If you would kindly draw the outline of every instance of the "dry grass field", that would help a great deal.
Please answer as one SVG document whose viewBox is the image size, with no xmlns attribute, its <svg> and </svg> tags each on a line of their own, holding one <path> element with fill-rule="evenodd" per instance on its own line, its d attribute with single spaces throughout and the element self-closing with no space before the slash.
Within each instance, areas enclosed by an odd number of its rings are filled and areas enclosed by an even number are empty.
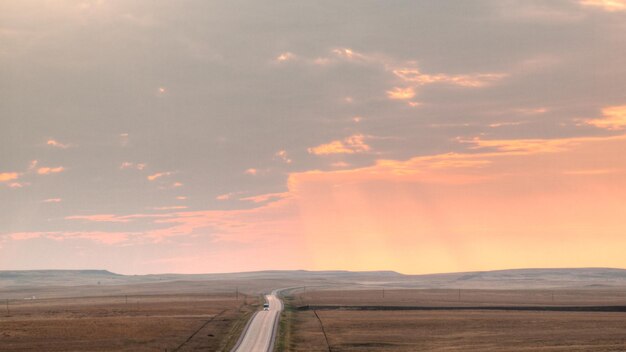
<svg viewBox="0 0 626 352">
<path fill-rule="evenodd" d="M 590 312 L 491 311 L 474 310 L 462 311 L 415 311 L 289 310 L 285 314 L 280 344 L 282 351 L 524 351 L 626 351 L 626 313 Z M 304 304 L 319 305 L 440 306 L 527 305 L 626 305 L 626 291 L 617 289 L 602 290 L 535 290 L 531 291 L 517 290 L 500 291 L 496 290 L 462 290 L 460 301 L 458 290 L 385 290 L 384 298 L 382 290 L 340 291 L 316 291 L 291 295 L 289 302 L 293 307 Z"/>
<path fill-rule="evenodd" d="M 438 289 L 416 289 L 338 290 L 308 290 L 306 293 L 299 289 L 293 297 L 295 305 L 372 305 L 383 306 L 387 305 L 400 306 L 476 306 L 487 305 L 491 306 L 504 305 L 528 306 L 545 305 L 626 305 L 626 288 L 605 288 L 601 289 L 516 290 Z"/>
<path fill-rule="evenodd" d="M 218 351 L 227 351 L 235 343 L 244 324 L 259 302 L 259 298 L 240 296 L 238 301 L 233 295 L 215 294 L 159 294 L 151 295 L 107 296 L 17 300 L 10 301 L 8 315 L 5 305 L 0 313 L 0 350 L 5 351 Z"/>
</svg>

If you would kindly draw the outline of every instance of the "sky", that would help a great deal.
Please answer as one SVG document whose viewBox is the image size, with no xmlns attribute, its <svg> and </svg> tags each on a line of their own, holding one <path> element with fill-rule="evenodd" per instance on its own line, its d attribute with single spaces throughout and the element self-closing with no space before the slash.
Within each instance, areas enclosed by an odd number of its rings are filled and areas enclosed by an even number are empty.
<svg viewBox="0 0 626 352">
<path fill-rule="evenodd" d="M 0 270 L 33 269 L 106 269 L 123 274 L 229 272 L 274 269 L 393 270 L 409 274 L 540 267 L 626 267 L 626 0 L 328 1 L 135 1 L 0 0 Z"/>
</svg>

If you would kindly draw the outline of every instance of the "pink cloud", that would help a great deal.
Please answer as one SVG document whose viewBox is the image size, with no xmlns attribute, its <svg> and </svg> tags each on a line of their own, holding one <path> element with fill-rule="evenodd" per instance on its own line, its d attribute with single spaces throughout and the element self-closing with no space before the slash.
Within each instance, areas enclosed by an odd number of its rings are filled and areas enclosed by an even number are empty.
<svg viewBox="0 0 626 352">
<path fill-rule="evenodd" d="M 284 52 L 277 56 L 275 60 L 278 62 L 282 62 L 291 61 L 296 59 L 296 55 L 290 52 Z"/>
<path fill-rule="evenodd" d="M 48 203 L 58 203 L 62 202 L 62 199 L 60 198 L 49 198 L 51 199 L 46 199 L 41 202 Z"/>
<path fill-rule="evenodd" d="M 45 143 L 49 146 L 51 146 L 55 148 L 64 149 L 71 147 L 71 145 L 69 144 L 65 144 L 53 139 L 50 139 Z"/>
<path fill-rule="evenodd" d="M 245 170 L 244 173 L 250 175 L 257 175 L 259 171 L 257 169 L 253 168 L 249 168 Z"/>
<path fill-rule="evenodd" d="M 393 74 L 400 78 L 406 82 L 411 82 L 418 85 L 424 85 L 438 83 L 442 83 L 466 87 L 480 88 L 493 83 L 507 76 L 506 74 L 498 73 L 491 73 L 469 74 L 458 75 L 438 74 L 432 75 L 422 73 L 419 69 L 413 68 L 398 68 L 392 70 Z"/>
<path fill-rule="evenodd" d="M 170 206 L 154 207 L 151 209 L 156 210 L 180 210 L 189 208 L 186 206 L 182 206 L 178 205 L 180 206 Z"/>
<path fill-rule="evenodd" d="M 626 105 L 622 105 L 620 106 L 612 106 L 602 109 L 602 113 L 603 117 L 595 119 L 589 119 L 585 120 L 585 123 L 592 125 L 598 128 L 609 130 L 622 130 L 626 129 Z"/>
<path fill-rule="evenodd" d="M 283 198 L 287 197 L 289 194 L 284 192 L 282 193 L 274 193 L 264 194 L 242 198 L 239 200 L 250 201 L 254 203 L 261 203 L 269 201 L 274 201 Z"/>
<path fill-rule="evenodd" d="M 289 164 L 293 162 L 292 161 L 289 157 L 287 151 L 283 150 L 281 150 L 275 153 L 275 157 L 284 162 L 285 163 Z"/>
<path fill-rule="evenodd" d="M 18 179 L 19 175 L 19 173 L 13 172 L 7 172 L 3 173 L 0 173 L 0 182 L 6 182 Z"/>
<path fill-rule="evenodd" d="M 64 171 L 66 169 L 63 167 L 41 167 L 37 169 L 37 173 L 41 175 L 47 175 L 51 174 L 60 173 Z"/>
<path fill-rule="evenodd" d="M 347 137 L 343 140 L 338 140 L 334 141 L 314 147 L 308 148 L 308 153 L 316 155 L 345 154 L 351 154 L 365 152 L 369 151 L 371 149 L 370 146 L 365 143 L 365 136 L 360 134 L 357 134 Z"/>
<path fill-rule="evenodd" d="M 127 215 L 105 214 L 95 214 L 91 215 L 80 215 L 68 216 L 63 219 L 68 220 L 81 220 L 89 222 L 100 222 L 123 223 L 128 223 L 135 219 L 154 218 L 164 218 L 172 216 L 171 214 L 133 214 Z"/>
<path fill-rule="evenodd" d="M 416 96 L 415 95 L 415 91 L 413 87 L 408 87 L 402 88 L 400 87 L 396 87 L 391 90 L 387 91 L 387 95 L 389 99 L 396 100 L 406 100 L 411 99 Z"/>
<path fill-rule="evenodd" d="M 120 169 L 133 169 L 140 170 L 140 171 L 145 169 L 147 165 L 143 163 L 124 162 L 120 165 Z"/>
<path fill-rule="evenodd" d="M 60 241 L 80 239 L 84 239 L 108 245 L 120 244 L 128 241 L 132 237 L 139 235 L 138 233 L 112 232 L 100 232 L 96 231 L 86 232 L 59 232 L 20 232 L 8 234 L 8 237 L 12 240 L 18 241 L 29 240 L 40 238 L 50 239 Z"/>
<path fill-rule="evenodd" d="M 163 177 L 168 176 L 174 174 L 171 172 L 157 172 L 157 173 L 147 176 L 147 178 L 149 181 L 153 181 Z"/>
<path fill-rule="evenodd" d="M 579 3 L 584 6 L 600 8 L 601 9 L 609 12 L 626 11 L 626 0 L 580 0 Z"/>
</svg>

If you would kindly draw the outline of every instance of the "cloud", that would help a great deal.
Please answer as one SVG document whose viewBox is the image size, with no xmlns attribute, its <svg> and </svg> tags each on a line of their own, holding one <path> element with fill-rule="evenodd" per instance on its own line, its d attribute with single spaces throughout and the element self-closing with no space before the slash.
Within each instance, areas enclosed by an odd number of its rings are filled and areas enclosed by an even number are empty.
<svg viewBox="0 0 626 352">
<path fill-rule="evenodd" d="M 184 186 L 184 184 L 180 182 L 174 182 L 172 185 L 173 188 L 178 188 Z"/>
<path fill-rule="evenodd" d="M 486 140 L 479 138 L 472 138 L 474 139 L 465 140 L 461 139 L 459 142 L 470 145 L 470 149 L 490 149 L 503 152 L 525 154 L 563 151 L 573 144 L 580 143 L 582 139 L 578 138 L 550 139 L 521 139 L 499 140 Z"/>
<path fill-rule="evenodd" d="M 114 214 L 97 214 L 95 215 L 68 216 L 64 218 L 67 220 L 82 220 L 90 222 L 101 222 L 126 223 L 131 221 L 131 219 L 123 217 L 118 216 Z"/>
<path fill-rule="evenodd" d="M 245 170 L 244 173 L 248 175 L 257 175 L 259 171 L 257 169 L 253 168 L 249 168 Z"/>
<path fill-rule="evenodd" d="M 41 202 L 45 203 L 58 203 L 62 202 L 62 199 L 60 198 L 49 198 L 51 199 L 46 199 Z"/>
<path fill-rule="evenodd" d="M 46 175 L 60 173 L 66 170 L 65 169 L 65 168 L 60 166 L 58 167 L 41 167 L 37 169 L 37 173 L 41 175 Z"/>
<path fill-rule="evenodd" d="M 7 172 L 3 173 L 0 173 L 0 182 L 6 182 L 18 179 L 19 175 L 19 173 L 13 172 Z"/>
<path fill-rule="evenodd" d="M 94 214 L 92 215 L 78 215 L 68 216 L 63 219 L 68 220 L 80 220 L 88 222 L 96 222 L 115 223 L 128 223 L 136 219 L 151 218 L 159 218 L 172 216 L 169 214 L 135 214 L 127 215 L 105 214 Z"/>
<path fill-rule="evenodd" d="M 412 87 L 400 88 L 402 87 L 396 87 L 391 90 L 387 91 L 387 95 L 389 99 L 396 100 L 406 100 L 411 99 L 416 96 L 414 95 L 416 94 L 414 88 Z"/>
<path fill-rule="evenodd" d="M 185 206 L 164 206 L 160 207 L 154 207 L 150 209 L 157 210 L 179 210 L 186 209 L 189 207 Z"/>
<path fill-rule="evenodd" d="M 118 244 L 135 239 L 158 243 L 174 238 L 203 238 L 214 245 L 225 243 L 252 246 L 261 256 L 272 252 L 274 243 L 287 252 L 300 251 L 299 263 L 309 260 L 312 269 L 342 268 L 356 270 L 391 268 L 408 273 L 490 269 L 496 262 L 499 267 L 570 265 L 583 259 L 591 265 L 624 266 L 623 205 L 626 198 L 626 161 L 621 153 L 626 147 L 626 136 L 615 136 L 526 142 L 528 140 L 491 143 L 467 153 L 452 153 L 418 156 L 405 160 L 381 159 L 371 166 L 348 170 L 299 172 L 290 174 L 286 192 L 264 194 L 243 198 L 259 205 L 250 209 L 190 211 L 159 214 L 137 214 L 125 215 L 103 214 L 67 217 L 74 220 L 127 223 L 135 219 L 150 219 L 158 228 L 130 234 L 112 233 Z M 93 232 L 88 235 L 52 233 L 46 236 L 72 236 L 100 241 L 107 238 L 106 232 Z M 559 147 L 536 148 L 542 144 Z M 519 251 L 507 252 L 507 248 L 519 248 Z M 28 233 L 22 237 L 37 236 Z"/>
<path fill-rule="evenodd" d="M 151 175 L 147 176 L 147 179 L 150 181 L 154 181 L 158 179 L 163 177 L 172 175 L 174 173 L 169 171 L 167 172 L 158 172 Z"/>
<path fill-rule="evenodd" d="M 277 56 L 275 60 L 278 62 L 284 62 L 294 60 L 296 59 L 296 55 L 290 52 L 284 52 Z"/>
<path fill-rule="evenodd" d="M 289 164 L 293 162 L 292 161 L 289 157 L 287 152 L 285 150 L 281 150 L 275 153 L 275 157 L 284 162 L 285 163 Z"/>
<path fill-rule="evenodd" d="M 130 238 L 140 235 L 139 233 L 123 232 L 108 232 L 98 231 L 76 232 L 66 232 L 57 231 L 53 232 L 21 232 L 11 233 L 6 236 L 15 241 L 22 241 L 43 238 L 59 241 L 82 239 L 84 239 L 108 245 L 120 244 L 129 241 Z"/>
<path fill-rule="evenodd" d="M 626 11 L 626 0 L 580 0 L 579 3 L 584 6 L 592 7 L 596 7 L 609 12 Z"/>
<path fill-rule="evenodd" d="M 120 169 L 130 169 L 143 170 L 148 166 L 144 163 L 138 163 L 128 162 L 124 162 L 120 165 Z"/>
<path fill-rule="evenodd" d="M 130 139 L 129 133 L 120 133 L 119 136 L 119 142 L 122 147 L 126 147 L 129 143 Z"/>
<path fill-rule="evenodd" d="M 68 144 L 64 144 L 53 139 L 50 139 L 45 143 L 49 146 L 51 146 L 55 148 L 64 149 L 70 148 L 73 145 Z"/>
<path fill-rule="evenodd" d="M 393 74 L 400 78 L 404 81 L 413 83 L 417 85 L 425 85 L 438 83 L 442 83 L 466 87 L 478 88 L 486 86 L 507 76 L 506 74 L 498 73 L 490 73 L 468 74 L 459 75 L 437 74 L 433 75 L 421 73 L 419 69 L 411 68 L 392 69 Z"/>
<path fill-rule="evenodd" d="M 602 113 L 603 117 L 596 119 L 589 119 L 585 120 L 585 123 L 592 125 L 598 128 L 610 130 L 622 130 L 626 128 L 626 105 L 622 105 L 620 106 L 613 106 L 602 109 Z"/>
<path fill-rule="evenodd" d="M 225 194 L 217 195 L 215 199 L 218 200 L 224 201 L 225 200 L 229 200 L 237 193 L 227 193 Z"/>
<path fill-rule="evenodd" d="M 315 147 L 308 148 L 308 153 L 316 155 L 345 154 L 351 154 L 365 152 L 369 151 L 371 149 L 370 146 L 365 143 L 365 136 L 361 134 L 356 134 L 346 138 L 343 140 L 339 140 L 333 141 L 329 143 L 320 145 Z"/>
<path fill-rule="evenodd" d="M 287 197 L 289 194 L 285 192 L 281 192 L 283 193 L 274 193 L 264 194 L 253 196 L 242 198 L 240 200 L 250 201 L 254 203 L 263 203 L 269 201 L 273 201 Z"/>
</svg>

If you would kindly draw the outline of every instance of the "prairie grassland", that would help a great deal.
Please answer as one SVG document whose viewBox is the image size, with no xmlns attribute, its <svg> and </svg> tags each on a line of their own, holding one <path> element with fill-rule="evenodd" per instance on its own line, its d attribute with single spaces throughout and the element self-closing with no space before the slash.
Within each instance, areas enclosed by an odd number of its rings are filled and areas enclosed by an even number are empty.
<svg viewBox="0 0 626 352">
<path fill-rule="evenodd" d="M 400 306 L 456 306 L 509 305 L 528 306 L 543 305 L 576 305 L 580 306 L 591 305 L 626 305 L 626 288 L 602 289 L 514 290 L 486 290 L 466 289 L 462 290 L 448 289 L 408 289 L 346 290 L 332 290 L 308 291 L 304 294 L 301 290 L 293 296 L 294 305 L 372 305 L 383 306 L 387 305 Z"/>
<path fill-rule="evenodd" d="M 285 313 L 289 320 L 284 323 L 289 333 L 281 343 L 285 351 L 333 351 L 532 351 L 626 351 L 626 313 L 604 312 L 483 311 L 479 310 L 457 311 L 395 311 L 311 310 L 300 311 L 293 309 Z M 291 307 L 306 305 L 385 305 L 398 306 L 407 305 L 458 306 L 505 305 L 622 305 L 626 303 L 626 290 L 611 289 L 607 290 L 563 290 L 553 292 L 548 290 L 518 291 L 479 290 L 461 291 L 460 301 L 458 290 L 386 290 L 383 298 L 382 290 L 342 291 L 309 291 L 305 294 L 295 294 L 287 299 Z"/>
<path fill-rule="evenodd" d="M 75 297 L 10 301 L 8 315 L 5 305 L 0 313 L 0 350 L 5 351 L 183 351 L 226 351 L 236 340 L 245 322 L 259 302 L 258 298 L 240 296 L 238 301 L 233 295 L 214 294 L 160 294 L 156 295 L 130 295 L 95 297 Z"/>
</svg>

